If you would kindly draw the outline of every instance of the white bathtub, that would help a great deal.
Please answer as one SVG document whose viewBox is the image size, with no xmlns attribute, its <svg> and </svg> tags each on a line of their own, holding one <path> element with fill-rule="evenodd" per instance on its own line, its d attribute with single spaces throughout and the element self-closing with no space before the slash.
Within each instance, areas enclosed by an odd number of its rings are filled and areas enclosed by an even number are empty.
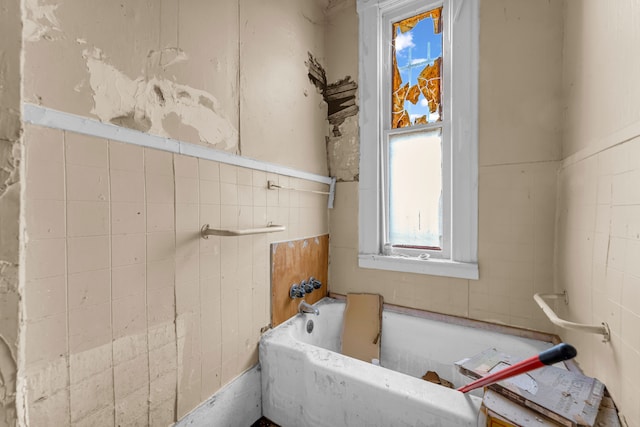
<svg viewBox="0 0 640 427">
<path fill-rule="evenodd" d="M 480 398 L 430 383 L 419 378 L 429 370 L 435 371 L 458 387 L 471 381 L 457 372 L 454 362 L 473 355 L 491 347 L 524 358 L 551 347 L 552 343 L 397 313 L 387 309 L 383 313 L 380 367 L 339 354 L 344 305 L 342 301 L 327 298 L 316 304 L 321 315 L 299 314 L 265 334 L 260 341 L 259 352 L 261 370 L 263 415 L 283 427 L 392 426 L 448 426 L 457 427 L 478 425 Z M 313 320 L 314 326 L 312 333 L 306 333 L 306 323 Z"/>
</svg>

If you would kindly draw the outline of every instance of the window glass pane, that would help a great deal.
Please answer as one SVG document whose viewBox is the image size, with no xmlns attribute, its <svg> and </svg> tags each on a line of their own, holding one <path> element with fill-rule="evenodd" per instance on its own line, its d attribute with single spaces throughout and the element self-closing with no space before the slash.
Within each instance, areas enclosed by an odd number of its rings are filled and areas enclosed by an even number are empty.
<svg viewBox="0 0 640 427">
<path fill-rule="evenodd" d="M 410 126 L 414 124 L 425 124 L 440 121 L 442 116 L 441 95 L 442 49 L 442 7 L 439 7 L 392 24 L 392 128 L 400 128 Z"/>
<path fill-rule="evenodd" d="M 442 236 L 442 145 L 441 130 L 406 134 L 391 135 L 389 141 L 389 242 L 394 245 L 402 245 L 424 247 L 441 248 Z"/>
</svg>

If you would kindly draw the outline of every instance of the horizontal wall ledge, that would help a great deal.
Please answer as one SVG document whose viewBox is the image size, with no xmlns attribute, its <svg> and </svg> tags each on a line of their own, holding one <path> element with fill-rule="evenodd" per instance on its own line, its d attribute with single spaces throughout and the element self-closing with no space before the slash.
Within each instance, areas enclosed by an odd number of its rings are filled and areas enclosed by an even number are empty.
<svg viewBox="0 0 640 427">
<path fill-rule="evenodd" d="M 237 166 L 306 180 L 331 185 L 333 178 L 299 170 L 285 166 L 257 160 L 208 147 L 159 136 L 102 122 L 98 120 L 28 103 L 23 103 L 23 120 L 28 123 L 40 126 L 63 130 L 111 140 L 185 155 Z"/>
<path fill-rule="evenodd" d="M 479 271 L 477 263 L 460 262 L 450 260 L 430 258 L 426 260 L 393 256 L 370 254 L 359 254 L 359 267 L 364 268 L 394 271 L 421 274 L 476 280 L 479 280 Z"/>
</svg>

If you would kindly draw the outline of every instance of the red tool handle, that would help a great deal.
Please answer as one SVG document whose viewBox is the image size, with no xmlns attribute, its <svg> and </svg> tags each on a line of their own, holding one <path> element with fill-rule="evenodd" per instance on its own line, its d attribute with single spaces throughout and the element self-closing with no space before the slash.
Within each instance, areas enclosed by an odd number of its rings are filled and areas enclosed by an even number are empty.
<svg viewBox="0 0 640 427">
<path fill-rule="evenodd" d="M 538 355 L 534 356 L 487 376 L 478 379 L 458 389 L 458 391 L 465 393 L 480 387 L 486 386 L 513 376 L 519 375 L 538 368 L 574 358 L 577 354 L 576 348 L 566 343 L 562 343 L 542 352 Z"/>
</svg>

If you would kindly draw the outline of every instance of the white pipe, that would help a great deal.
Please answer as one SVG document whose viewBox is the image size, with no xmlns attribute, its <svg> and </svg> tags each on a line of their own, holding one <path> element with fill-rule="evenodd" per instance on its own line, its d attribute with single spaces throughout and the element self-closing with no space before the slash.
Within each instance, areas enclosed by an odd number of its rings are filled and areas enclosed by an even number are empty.
<svg viewBox="0 0 640 427">
<path fill-rule="evenodd" d="M 534 299 L 539 306 L 547 316 L 552 323 L 563 328 L 573 330 L 603 335 L 603 342 L 610 342 L 610 331 L 607 323 L 603 321 L 601 325 L 593 325 L 577 323 L 561 319 L 555 313 L 544 300 L 544 298 L 553 299 L 564 299 L 566 304 L 567 298 L 566 291 L 562 293 L 556 293 L 542 294 L 538 293 L 534 294 Z"/>
</svg>

